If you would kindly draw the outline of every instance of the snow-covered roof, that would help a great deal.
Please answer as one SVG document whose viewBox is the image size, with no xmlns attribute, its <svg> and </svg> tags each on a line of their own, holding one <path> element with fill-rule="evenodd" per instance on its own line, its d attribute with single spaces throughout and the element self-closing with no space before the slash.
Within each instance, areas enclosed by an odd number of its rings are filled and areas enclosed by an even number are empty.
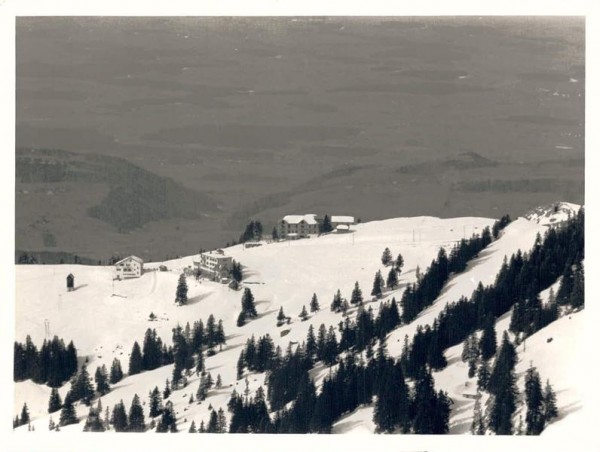
<svg viewBox="0 0 600 452">
<path fill-rule="evenodd" d="M 283 221 L 284 221 L 289 224 L 297 224 L 304 220 L 307 224 L 313 225 L 317 224 L 316 218 L 316 214 L 306 214 L 304 215 L 287 215 L 283 217 Z"/>
<path fill-rule="evenodd" d="M 133 260 L 141 264 L 143 264 L 144 260 L 139 257 L 132 255 L 133 256 L 129 256 L 115 263 L 115 265 L 118 265 L 127 261 L 132 260 Z"/>
<path fill-rule="evenodd" d="M 225 260 L 228 259 L 232 259 L 232 257 L 230 256 L 226 256 L 222 250 L 217 250 L 213 251 L 209 251 L 201 253 L 201 255 L 209 256 L 215 259 L 221 259 Z"/>
<path fill-rule="evenodd" d="M 352 225 L 355 221 L 354 217 L 352 216 L 332 216 L 331 218 L 331 222 L 334 223 L 352 223 Z"/>
<path fill-rule="evenodd" d="M 341 224 L 336 227 L 336 230 L 342 230 L 346 231 L 349 230 L 349 226 L 347 225 Z"/>
</svg>

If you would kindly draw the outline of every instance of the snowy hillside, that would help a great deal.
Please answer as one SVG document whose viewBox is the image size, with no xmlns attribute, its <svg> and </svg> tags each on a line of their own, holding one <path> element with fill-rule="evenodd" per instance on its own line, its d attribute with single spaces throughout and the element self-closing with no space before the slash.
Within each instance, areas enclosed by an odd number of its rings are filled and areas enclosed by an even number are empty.
<svg viewBox="0 0 600 452">
<path fill-rule="evenodd" d="M 194 256 L 165 262 L 168 272 L 157 271 L 160 263 L 147 264 L 142 278 L 113 282 L 113 268 L 69 265 L 53 266 L 17 266 L 16 340 L 23 341 L 28 333 L 38 347 L 46 336 L 45 325 L 49 325 L 50 337 L 57 335 L 67 342 L 73 339 L 80 359 L 87 359 L 90 372 L 103 364 L 109 367 L 114 358 L 119 358 L 125 372 L 134 340 L 141 344 L 147 328 L 154 328 L 165 343 L 171 344 L 172 328 L 202 319 L 205 323 L 210 314 L 223 321 L 228 343 L 214 356 L 206 358 L 206 369 L 214 378 L 220 374 L 224 388 L 211 390 L 206 402 L 188 404 L 188 398 L 197 390 L 199 377 L 192 376 L 187 387 L 174 392 L 171 397 L 177 416 L 179 431 L 187 431 L 191 422 L 208 422 L 210 407 L 226 409 L 232 389 L 243 392 L 245 385 L 243 380 L 236 381 L 236 361 L 248 337 L 270 334 L 275 344 L 285 349 L 290 341 L 300 343 L 305 339 L 309 326 L 337 325 L 343 317 L 328 309 L 334 294 L 340 288 L 343 297 L 348 298 L 356 280 L 369 301 L 374 274 L 383 268 L 380 254 L 388 246 L 394 257 L 401 252 L 405 262 L 397 290 L 385 292 L 383 299 L 367 303 L 377 312 L 379 304 L 393 296 L 399 299 L 406 284 L 415 281 L 416 267 L 424 271 L 442 246 L 449 249 L 460 239 L 479 233 L 495 220 L 482 218 L 443 219 L 426 217 L 384 220 L 356 225 L 352 234 L 335 234 L 297 241 L 273 243 L 247 249 L 239 245 L 224 250 L 244 266 L 244 286 L 252 289 L 259 316 L 242 327 L 236 327 L 242 293 L 217 283 L 189 278 L 189 304 L 180 307 L 173 304 L 180 271 L 192 265 Z M 531 248 L 538 233 L 543 234 L 550 224 L 563 221 L 567 211 L 574 213 L 579 206 L 562 204 L 558 211 L 548 210 L 514 221 L 461 273 L 451 278 L 436 301 L 412 322 L 393 331 L 387 340 L 390 356 L 399 357 L 405 334 L 412 336 L 418 325 L 431 324 L 447 303 L 471 294 L 480 282 L 492 283 L 506 255 Z M 550 378 L 556 388 L 561 418 L 555 424 L 564 423 L 581 408 L 582 400 L 576 376 L 568 371 L 580 366 L 580 356 L 562 351 L 577 349 L 583 316 L 583 312 L 559 320 L 527 339 L 526 351 L 519 348 L 518 374 L 522 375 L 532 360 L 544 379 Z M 449 367 L 434 375 L 437 388 L 446 390 L 454 401 L 450 424 L 450 433 L 466 433 L 471 421 L 473 400 L 463 397 L 468 368 L 460 359 L 461 345 L 446 350 Z M 112 406 L 122 399 L 127 407 L 135 393 L 141 397 L 148 420 L 148 394 L 156 385 L 160 390 L 171 376 L 173 365 L 125 378 L 102 397 L 102 406 Z M 47 431 L 49 419 L 47 410 L 50 388 L 27 381 L 15 384 L 14 416 L 27 402 L 36 431 Z M 363 407 L 338 421 L 333 432 L 374 431 L 371 407 Z M 308 306 L 314 292 L 322 309 L 303 322 L 297 317 L 304 305 Z M 276 327 L 276 317 L 280 308 L 292 319 L 290 325 Z M 249 379 L 251 392 L 264 383 L 264 375 L 250 374 Z M 499 337 L 508 326 L 510 315 L 500 318 L 495 329 Z M 75 275 L 75 292 L 66 292 L 65 279 L 68 272 Z M 88 407 L 77 405 L 77 413 L 81 421 L 86 418 Z M 65 427 L 64 431 L 82 430 L 81 423 Z M 322 375 L 328 370 L 319 366 L 312 376 Z M 59 390 L 63 400 L 69 388 L 67 383 Z M 151 312 L 158 316 L 156 321 L 148 320 Z"/>
</svg>

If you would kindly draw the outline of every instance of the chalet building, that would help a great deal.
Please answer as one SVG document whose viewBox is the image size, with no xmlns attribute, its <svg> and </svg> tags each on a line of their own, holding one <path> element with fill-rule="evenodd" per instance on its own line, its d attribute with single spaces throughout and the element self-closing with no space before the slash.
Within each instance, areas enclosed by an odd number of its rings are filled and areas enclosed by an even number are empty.
<svg viewBox="0 0 600 452">
<path fill-rule="evenodd" d="M 317 216 L 313 214 L 308 214 L 304 215 L 288 215 L 278 222 L 277 228 L 280 239 L 293 239 L 306 237 L 319 234 L 323 218 Z M 350 226 L 356 223 L 355 218 L 351 216 L 337 216 L 333 215 L 330 220 L 333 230 L 337 232 L 350 232 Z"/>
<path fill-rule="evenodd" d="M 201 253 L 198 259 L 194 261 L 195 267 L 200 270 L 202 274 L 207 276 L 213 279 L 221 281 L 229 277 L 229 275 L 233 267 L 233 258 L 230 256 L 226 256 L 223 250 L 219 249 L 218 250 Z"/>
<path fill-rule="evenodd" d="M 283 239 L 293 239 L 307 237 L 310 235 L 317 235 L 319 232 L 319 223 L 315 214 L 306 214 L 304 215 L 288 215 L 278 222 L 278 229 L 279 237 Z"/>
<path fill-rule="evenodd" d="M 130 256 L 119 261 L 114 264 L 117 279 L 131 278 L 140 277 L 143 272 L 143 260 L 136 256 Z"/>
<path fill-rule="evenodd" d="M 333 215 L 331 218 L 331 224 L 333 229 L 335 230 L 338 226 L 343 225 L 348 226 L 348 227 L 356 223 L 355 218 L 352 216 L 339 216 Z"/>
</svg>

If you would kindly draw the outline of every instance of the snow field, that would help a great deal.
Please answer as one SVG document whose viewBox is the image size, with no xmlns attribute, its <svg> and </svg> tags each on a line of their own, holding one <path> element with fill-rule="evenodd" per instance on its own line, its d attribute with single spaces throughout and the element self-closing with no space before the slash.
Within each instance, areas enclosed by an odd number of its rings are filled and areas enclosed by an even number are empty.
<svg viewBox="0 0 600 452">
<path fill-rule="evenodd" d="M 28 333 L 39 348 L 44 338 L 44 320 L 48 319 L 51 334 L 75 342 L 79 357 L 89 359 L 88 369 L 93 378 L 95 367 L 104 364 L 109 368 L 114 357 L 120 358 L 123 369 L 127 373 L 129 354 L 135 340 L 141 347 L 146 328 L 155 328 L 164 343 L 171 344 L 172 328 L 202 319 L 205 323 L 210 314 L 223 321 L 228 343 L 215 356 L 206 358 L 205 364 L 214 379 L 220 374 L 223 382 L 222 390 L 212 389 L 206 401 L 188 404 L 189 397 L 196 392 L 200 379 L 194 374 L 185 388 L 173 392 L 170 398 L 177 414 L 179 431 L 187 431 L 192 420 L 198 425 L 209 418 L 208 406 L 225 409 L 233 388 L 243 394 L 245 380 L 236 381 L 236 365 L 241 349 L 252 334 L 257 338 L 268 333 L 284 351 L 290 341 L 302 343 L 311 324 L 317 330 L 320 324 L 336 326 L 343 318 L 328 309 L 334 294 L 340 288 L 343 297 L 349 298 L 355 281 L 359 282 L 365 301 L 369 300 L 375 272 L 380 269 L 385 280 L 387 273 L 380 260 L 384 247 L 390 247 L 394 258 L 401 252 L 405 262 L 397 290 L 385 293 L 382 300 L 367 303 L 376 313 L 380 303 L 394 296 L 399 299 L 406 284 L 415 280 L 416 266 L 424 272 L 443 245 L 448 250 L 459 240 L 492 225 L 494 220 L 482 218 L 441 219 L 429 217 L 395 219 L 359 224 L 351 234 L 335 234 L 289 242 L 281 242 L 246 249 L 239 245 L 227 249 L 226 253 L 243 264 L 245 271 L 244 287 L 252 289 L 259 316 L 240 328 L 235 325 L 243 291 L 234 291 L 221 284 L 188 278 L 188 305 L 179 307 L 173 303 L 179 273 L 194 262 L 193 255 L 166 262 L 169 272 L 154 271 L 161 263 L 146 264 L 147 271 L 141 278 L 113 282 L 111 267 L 65 266 L 17 266 L 16 340 L 23 341 Z M 451 278 L 438 299 L 413 322 L 392 332 L 387 340 L 390 356 L 399 357 L 405 333 L 412 337 L 418 325 L 430 324 L 448 302 L 470 295 L 480 281 L 487 285 L 493 282 L 505 256 L 531 247 L 538 232 L 543 234 L 547 225 L 521 218 L 508 225 L 498 240 L 494 242 L 460 274 Z M 451 433 L 463 433 L 472 413 L 472 400 L 461 397 L 468 371 L 460 360 L 461 344 L 446 351 L 450 366 L 435 375 L 436 387 L 446 390 L 455 401 L 451 419 Z M 102 397 L 102 405 L 111 407 L 122 399 L 128 409 L 134 394 L 140 395 L 148 422 L 148 394 L 156 385 L 162 391 L 166 379 L 171 378 L 172 366 L 164 367 L 126 378 L 111 388 L 111 392 Z M 50 388 L 27 381 L 15 384 L 14 416 L 19 413 L 23 402 L 27 402 L 36 431 L 47 431 L 49 416 L 46 412 Z M 559 409 L 578 406 L 577 380 L 567 371 L 547 370 L 537 367 L 543 379 L 549 378 L 557 393 Z M 372 407 L 362 407 L 337 422 L 333 432 L 373 431 Z M 535 336 L 527 340 L 528 349 L 519 365 L 526 361 L 524 372 L 535 351 L 544 352 L 547 366 L 552 366 L 566 342 L 546 343 L 545 337 L 537 342 Z M 308 309 L 313 292 L 317 294 L 321 310 L 302 323 L 298 317 L 303 305 Z M 573 345 L 579 339 L 565 326 L 554 334 Z M 264 374 L 247 376 L 251 395 L 264 381 Z M 64 430 L 82 430 L 88 407 L 76 405 L 81 422 Z M 292 324 L 276 328 L 276 317 L 281 306 Z M 77 291 L 66 293 L 65 276 L 74 273 Z M 317 383 L 329 372 L 327 367 L 311 372 Z M 59 390 L 63 400 L 69 387 L 68 383 Z M 583 314 L 575 314 L 569 326 L 576 324 Z M 147 320 L 151 311 L 159 318 L 153 322 Z M 501 338 L 502 329 L 500 320 L 496 330 Z M 537 333 L 540 337 L 547 330 L 562 320 Z M 57 422 L 59 412 L 51 416 Z"/>
</svg>

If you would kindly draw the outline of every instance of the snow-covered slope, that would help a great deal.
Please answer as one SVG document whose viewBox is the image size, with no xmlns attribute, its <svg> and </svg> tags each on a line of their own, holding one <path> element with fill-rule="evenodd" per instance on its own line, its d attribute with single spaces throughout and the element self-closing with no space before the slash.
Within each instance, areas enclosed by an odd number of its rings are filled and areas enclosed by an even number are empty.
<svg viewBox="0 0 600 452">
<path fill-rule="evenodd" d="M 268 244 L 255 248 L 231 247 L 225 251 L 245 266 L 245 286 L 251 288 L 256 300 L 259 317 L 240 328 L 235 325 L 242 293 L 216 283 L 188 278 L 189 304 L 180 308 L 173 303 L 178 276 L 184 268 L 192 265 L 193 256 L 166 262 L 168 272 L 154 271 L 161 263 L 148 264 L 146 273 L 139 279 L 112 282 L 112 269 L 107 267 L 69 266 L 17 266 L 16 339 L 22 342 L 28 333 L 39 347 L 45 336 L 45 321 L 49 323 L 51 335 L 74 341 L 80 357 L 88 359 L 90 372 L 103 363 L 109 367 L 114 357 L 119 358 L 126 372 L 131 348 L 135 339 L 141 344 L 146 328 L 155 328 L 164 342 L 171 343 L 172 327 L 207 318 L 211 314 L 224 322 L 227 344 L 222 351 L 206 360 L 206 367 L 213 377 L 220 373 L 224 389 L 211 391 L 207 400 L 201 404 L 188 404 L 189 397 L 198 388 L 198 378 L 194 375 L 186 388 L 174 392 L 171 397 L 177 413 L 179 429 L 185 431 L 193 419 L 198 424 L 209 417 L 208 405 L 224 409 L 233 387 L 243 391 L 245 382 L 236 380 L 236 363 L 242 346 L 251 335 L 259 336 L 269 333 L 276 344 L 285 348 L 290 341 L 302 342 L 310 325 L 336 325 L 341 319 L 341 315 L 330 312 L 329 306 L 337 288 L 348 298 L 356 280 L 368 300 L 375 272 L 384 269 L 380 260 L 384 248 L 389 246 L 393 255 L 402 254 L 406 262 L 398 289 L 385 294 L 384 300 L 393 296 L 398 299 L 407 282 L 414 282 L 417 265 L 424 271 L 442 246 L 450 248 L 459 240 L 490 226 L 494 220 L 482 218 L 443 219 L 427 217 L 384 220 L 356 225 L 352 234 L 333 234 L 316 238 Z M 465 271 L 451 279 L 436 302 L 413 322 L 393 332 L 388 340 L 390 354 L 398 357 L 404 335 L 412 335 L 418 324 L 431 323 L 446 303 L 471 294 L 481 280 L 485 284 L 492 283 L 505 255 L 531 247 L 538 232 L 542 234 L 549 224 L 520 217 L 506 228 L 499 239 L 490 245 Z M 171 376 L 172 366 L 165 367 L 126 378 L 101 399 L 103 406 L 110 406 L 122 399 L 127 406 L 136 392 L 144 401 L 155 385 L 163 389 L 165 380 Z M 48 423 L 47 405 L 50 389 L 28 381 L 15 384 L 14 415 L 27 402 L 36 431 L 46 430 Z M 364 408 L 339 421 L 334 431 L 373 431 L 372 409 Z M 452 366 L 436 376 L 436 385 L 445 388 L 464 384 L 466 368 L 462 377 L 453 375 L 455 350 L 446 352 Z M 308 306 L 313 293 L 317 294 L 321 307 L 307 322 L 301 322 L 298 317 L 303 305 Z M 293 319 L 290 325 L 276 327 L 276 317 L 280 307 Z M 75 274 L 75 291 L 66 293 L 65 280 L 67 273 Z M 264 375 L 251 375 L 249 379 L 251 391 L 264 383 Z M 84 420 L 87 407 L 78 407 L 78 415 Z M 153 322 L 147 320 L 151 311 L 159 318 Z M 81 430 L 82 422 L 64 430 Z M 452 423 L 458 422 L 459 411 L 454 410 Z M 368 304 L 376 311 L 382 300 Z M 60 390 L 63 398 L 68 389 L 68 383 Z M 553 378 L 541 371 L 543 377 Z"/>
</svg>

